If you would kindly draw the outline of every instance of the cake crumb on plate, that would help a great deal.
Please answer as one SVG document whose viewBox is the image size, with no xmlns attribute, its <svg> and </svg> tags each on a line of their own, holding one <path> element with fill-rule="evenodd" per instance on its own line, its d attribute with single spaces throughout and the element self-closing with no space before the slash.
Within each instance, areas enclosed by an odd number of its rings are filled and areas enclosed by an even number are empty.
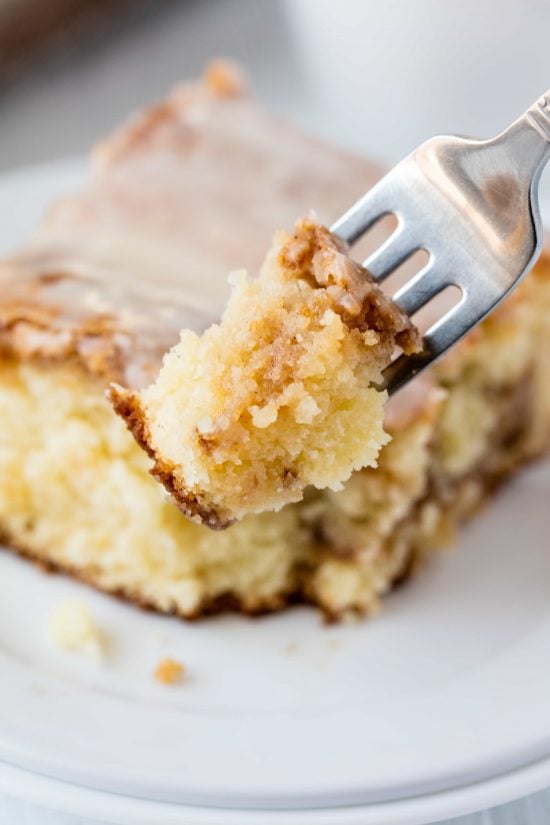
<svg viewBox="0 0 550 825">
<path fill-rule="evenodd" d="M 171 685 L 181 681 L 185 673 L 185 668 L 183 664 L 178 661 L 168 657 L 161 660 L 157 665 L 154 674 L 155 679 L 159 682 L 166 685 Z"/>
<path fill-rule="evenodd" d="M 103 654 L 104 642 L 102 633 L 95 620 L 89 607 L 85 602 L 77 600 L 67 600 L 56 605 L 50 617 L 48 624 L 48 635 L 57 647 L 72 652 L 81 652 L 93 659 L 99 660 Z"/>
</svg>

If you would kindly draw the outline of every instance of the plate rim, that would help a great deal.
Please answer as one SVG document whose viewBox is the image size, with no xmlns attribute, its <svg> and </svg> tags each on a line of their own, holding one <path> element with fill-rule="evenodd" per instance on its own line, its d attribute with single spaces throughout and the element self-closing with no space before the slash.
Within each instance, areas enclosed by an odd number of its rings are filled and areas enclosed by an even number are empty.
<svg viewBox="0 0 550 825">
<path fill-rule="evenodd" d="M 334 825 L 336 815 L 339 825 L 428 825 L 454 817 L 465 816 L 519 799 L 542 790 L 550 786 L 550 756 L 516 770 L 454 789 L 370 805 L 358 805 L 303 809 L 245 809 L 186 805 L 136 798 L 77 785 L 0 762 L 0 794 L 57 813 L 79 816 L 84 814 L 95 822 L 107 825 L 149 825 L 153 821 L 158 825 L 181 825 L 183 815 L 186 825 L 286 825 Z"/>
</svg>

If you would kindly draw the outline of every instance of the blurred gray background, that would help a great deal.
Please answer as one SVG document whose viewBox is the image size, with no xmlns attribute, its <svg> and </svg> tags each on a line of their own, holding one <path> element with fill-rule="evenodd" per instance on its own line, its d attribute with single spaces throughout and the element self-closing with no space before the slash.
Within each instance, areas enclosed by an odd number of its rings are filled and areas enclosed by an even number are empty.
<svg viewBox="0 0 550 825">
<path fill-rule="evenodd" d="M 142 4 L 135 0 L 125 16 L 119 13 L 113 27 L 103 23 L 98 32 L 64 47 L 62 42 L 0 87 L 0 169 L 86 151 L 88 146 L 128 112 L 161 95 L 180 78 L 196 75 L 211 56 L 236 57 L 248 71 L 257 95 L 269 105 L 329 138 L 391 162 L 428 136 L 444 130 L 483 136 L 494 134 L 548 87 L 550 68 L 550 2 L 546 0 L 285 0 L 160 0 Z"/>
<path fill-rule="evenodd" d="M 179 79 L 198 74 L 211 56 L 233 57 L 242 63 L 258 96 L 269 106 L 330 139 L 391 163 L 433 133 L 449 131 L 487 137 L 501 130 L 550 84 L 550 0 L 286 0 L 137 0 L 108 20 L 87 26 L 39 51 L 31 60 L 22 60 L 0 80 L 0 170 L 85 153 L 93 142 L 134 109 L 160 96 Z M 550 820 L 550 792 L 460 820 L 461 825 L 544 825 Z M 550 195 L 550 177 L 547 171 L 543 185 Z"/>
<path fill-rule="evenodd" d="M 326 137 L 391 164 L 424 139 L 440 131 L 485 136 L 494 135 L 547 88 L 550 72 L 550 0 L 267 0 L 117 0 L 121 8 L 78 34 L 56 41 L 0 83 L 0 170 L 88 151 L 89 145 L 134 109 L 160 96 L 179 79 L 196 75 L 212 55 L 236 58 L 249 73 L 255 93 L 267 104 Z M 30 2 L 34 6 L 47 5 L 46 0 L 1 0 L 0 5 Z M 544 179 L 545 201 L 550 199 L 550 175 Z M 109 0 L 88 0 L 96 11 Z"/>
</svg>

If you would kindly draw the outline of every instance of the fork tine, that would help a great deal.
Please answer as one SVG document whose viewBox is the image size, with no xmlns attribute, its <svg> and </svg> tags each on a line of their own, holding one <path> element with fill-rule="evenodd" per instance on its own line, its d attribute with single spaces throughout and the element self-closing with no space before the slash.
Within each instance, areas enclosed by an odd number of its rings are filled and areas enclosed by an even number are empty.
<svg viewBox="0 0 550 825">
<path fill-rule="evenodd" d="M 378 281 L 382 281 L 387 277 L 419 247 L 404 224 L 400 225 L 381 246 L 366 259 L 363 265 L 368 269 L 373 278 Z"/>
<path fill-rule="evenodd" d="M 352 245 L 356 241 L 383 216 L 393 211 L 386 202 L 386 198 L 384 193 L 385 189 L 379 185 L 375 185 L 340 218 L 331 226 L 331 231 L 345 241 L 348 245 Z"/>
<path fill-rule="evenodd" d="M 394 302 L 408 315 L 412 315 L 444 288 L 452 282 L 440 270 L 431 259 L 423 269 L 422 269 L 396 293 L 393 297 Z"/>
<path fill-rule="evenodd" d="M 411 356 L 401 355 L 384 370 L 384 384 L 390 395 L 394 393 L 438 359 L 452 346 L 464 336 L 472 327 L 471 309 L 467 306 L 464 294 L 462 300 L 439 321 L 429 329 L 423 338 L 423 351 Z M 483 314 L 480 310 L 478 319 L 479 321 Z"/>
</svg>

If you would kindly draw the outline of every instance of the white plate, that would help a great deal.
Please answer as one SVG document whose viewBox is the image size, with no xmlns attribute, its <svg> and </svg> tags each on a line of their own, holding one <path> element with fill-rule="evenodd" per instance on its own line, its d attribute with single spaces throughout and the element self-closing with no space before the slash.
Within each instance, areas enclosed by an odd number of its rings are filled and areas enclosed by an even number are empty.
<svg viewBox="0 0 550 825">
<path fill-rule="evenodd" d="M 49 777 L 51 781 L 27 774 L 28 787 L 64 788 L 69 796 L 78 783 L 84 812 L 89 812 L 86 800 L 111 791 L 113 808 L 127 804 L 124 823 L 146 822 L 148 806 L 176 810 L 175 805 L 244 809 L 281 809 L 262 822 L 328 822 L 328 815 L 304 809 L 360 805 L 364 822 L 420 822 L 464 812 L 476 804 L 497 804 L 515 786 L 519 794 L 550 782 L 545 756 L 550 757 L 550 613 L 550 465 L 539 465 L 522 474 L 462 535 L 458 549 L 437 559 L 415 580 L 388 599 L 381 617 L 358 625 L 324 628 L 313 610 L 301 609 L 256 621 L 227 616 L 192 625 L 140 612 L 60 577 L 48 577 L 9 554 L 0 554 L 0 759 L 8 764 Z M 2 177 L 0 184 L 0 253 L 22 239 L 52 196 L 81 183 L 82 165 L 67 162 Z M 77 592 L 89 602 L 112 641 L 106 661 L 99 666 L 53 649 L 45 638 L 45 619 L 55 603 Z M 170 690 L 154 683 L 150 674 L 164 653 L 183 659 L 190 674 L 186 684 Z M 219 811 L 194 821 L 233 823 L 237 815 Z M 176 821 L 158 816 L 155 823 Z M 433 799 L 440 800 L 434 817 Z"/>
</svg>

